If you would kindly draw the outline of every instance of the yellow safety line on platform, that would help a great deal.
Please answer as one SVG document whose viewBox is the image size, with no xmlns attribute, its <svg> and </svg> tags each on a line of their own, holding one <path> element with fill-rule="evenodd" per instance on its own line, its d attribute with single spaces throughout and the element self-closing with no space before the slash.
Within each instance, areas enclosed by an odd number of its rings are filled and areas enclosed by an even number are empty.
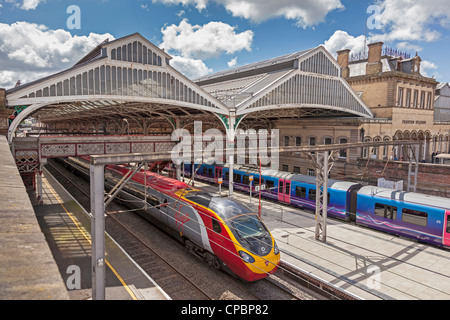
<svg viewBox="0 0 450 320">
<path fill-rule="evenodd" d="M 74 223 L 79 230 L 90 244 L 92 244 L 90 237 L 84 232 L 78 223 L 65 207 L 63 203 L 61 198 L 57 195 L 55 190 L 47 183 L 47 179 L 44 178 L 42 179 L 51 192 L 62 207 L 69 217 Z M 123 279 L 115 269 L 109 262 L 106 258 L 105 261 L 108 266 L 116 276 L 130 295 L 131 296 L 133 300 L 139 300 L 136 296 Z"/>
</svg>

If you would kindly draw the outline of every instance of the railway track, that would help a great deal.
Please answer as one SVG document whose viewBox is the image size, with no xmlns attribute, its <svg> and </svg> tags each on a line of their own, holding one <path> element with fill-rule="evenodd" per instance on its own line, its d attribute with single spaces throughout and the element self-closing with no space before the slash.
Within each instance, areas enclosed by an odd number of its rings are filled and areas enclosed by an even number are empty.
<svg viewBox="0 0 450 320">
<path fill-rule="evenodd" d="M 296 285 L 289 284 L 290 280 L 282 274 L 273 276 L 256 283 L 245 283 L 224 272 L 213 269 L 192 255 L 188 254 L 180 243 L 145 221 L 139 216 L 130 212 L 122 205 L 112 202 L 107 211 L 116 213 L 108 214 L 106 221 L 106 230 L 150 277 L 174 300 L 218 300 L 222 299 L 231 300 L 308 300 L 323 299 L 322 297 Z M 46 169 L 60 181 L 86 210 L 89 211 L 90 202 L 89 183 L 68 170 L 58 163 L 49 160 Z M 205 281 L 208 277 L 211 281 Z"/>
</svg>

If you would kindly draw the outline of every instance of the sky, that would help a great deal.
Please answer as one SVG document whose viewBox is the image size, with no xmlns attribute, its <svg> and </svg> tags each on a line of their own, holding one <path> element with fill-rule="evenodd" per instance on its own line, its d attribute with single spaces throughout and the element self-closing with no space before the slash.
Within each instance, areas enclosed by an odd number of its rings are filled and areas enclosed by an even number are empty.
<svg viewBox="0 0 450 320">
<path fill-rule="evenodd" d="M 0 87 L 8 89 L 14 86 L 19 79 L 23 84 L 71 67 L 98 44 L 107 38 L 112 40 L 137 32 L 172 56 L 171 65 L 190 78 L 194 79 L 205 75 L 322 45 L 335 57 L 338 50 L 349 49 L 355 54 L 364 50 L 364 43 L 383 41 L 386 46 L 406 51 L 413 56 L 417 53 L 422 59 L 422 74 L 436 79 L 440 82 L 450 82 L 450 66 L 448 57 L 450 53 L 450 0 L 444 0 L 212 0 L 6 0 L 0 0 Z"/>
</svg>

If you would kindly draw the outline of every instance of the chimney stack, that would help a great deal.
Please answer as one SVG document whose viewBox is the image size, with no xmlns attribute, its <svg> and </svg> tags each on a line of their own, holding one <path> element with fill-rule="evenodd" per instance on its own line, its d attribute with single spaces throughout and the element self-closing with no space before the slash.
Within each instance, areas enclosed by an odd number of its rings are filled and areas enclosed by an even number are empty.
<svg viewBox="0 0 450 320">
<path fill-rule="evenodd" d="M 337 59 L 339 65 L 341 66 L 342 70 L 342 76 L 343 78 L 347 78 L 350 76 L 349 61 L 349 55 L 350 51 L 349 49 L 345 49 L 343 50 L 337 51 L 338 56 Z"/>
<path fill-rule="evenodd" d="M 381 59 L 383 42 L 377 42 L 368 45 L 369 49 L 368 58 L 368 62 L 366 68 L 366 74 L 376 74 L 382 72 L 382 66 Z"/>
</svg>

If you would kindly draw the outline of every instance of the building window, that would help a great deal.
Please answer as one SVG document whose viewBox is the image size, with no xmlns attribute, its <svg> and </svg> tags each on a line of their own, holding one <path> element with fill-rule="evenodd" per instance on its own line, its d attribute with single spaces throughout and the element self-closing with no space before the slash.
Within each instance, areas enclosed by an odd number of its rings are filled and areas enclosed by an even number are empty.
<svg viewBox="0 0 450 320">
<path fill-rule="evenodd" d="M 309 139 L 309 145 L 311 146 L 315 146 L 316 144 L 316 138 L 312 137 L 310 138 Z M 314 155 L 315 153 L 316 152 L 312 152 L 310 153 Z"/>
<path fill-rule="evenodd" d="M 285 136 L 284 139 L 284 146 L 289 146 L 290 140 L 289 136 Z"/>
<path fill-rule="evenodd" d="M 406 102 L 405 107 L 409 108 L 411 107 L 410 103 L 411 105 L 411 89 L 407 89 L 406 96 Z"/>
<path fill-rule="evenodd" d="M 432 99 L 432 93 L 430 92 L 428 92 L 427 97 L 427 109 L 432 109 L 432 102 L 430 101 L 432 101 L 431 97 Z"/>
<path fill-rule="evenodd" d="M 332 143 L 332 139 L 330 138 L 325 138 L 324 140 L 324 144 L 327 145 L 331 145 Z"/>
<path fill-rule="evenodd" d="M 293 173 L 298 174 L 300 174 L 300 167 L 294 166 L 293 171 Z"/>
<path fill-rule="evenodd" d="M 315 170 L 313 169 L 308 169 L 308 176 L 315 176 L 316 174 L 315 175 Z"/>
<path fill-rule="evenodd" d="M 342 149 L 341 151 L 340 149 L 339 156 L 341 158 L 347 158 L 347 149 Z M 342 139 L 340 139 L 339 143 L 342 144 L 347 144 L 348 142 L 348 140 L 344 138 Z"/>
<path fill-rule="evenodd" d="M 288 165 L 282 165 L 282 171 L 287 172 L 289 171 L 289 169 Z"/>
<path fill-rule="evenodd" d="M 388 154 L 388 146 L 383 146 L 383 158 L 387 158 Z M 386 142 L 391 140 L 387 137 L 385 137 L 384 140 Z"/>
<path fill-rule="evenodd" d="M 417 108 L 418 106 L 418 90 L 414 90 L 414 95 L 413 104 L 413 108 Z"/>
<path fill-rule="evenodd" d="M 404 90 L 403 88 L 399 88 L 398 93 L 398 99 L 397 106 L 402 107 L 403 105 L 403 94 Z"/>
<path fill-rule="evenodd" d="M 297 146 L 301 146 L 301 137 L 296 137 L 295 140 L 295 145 Z"/>
<path fill-rule="evenodd" d="M 423 91 L 421 91 L 421 95 L 420 108 L 423 109 L 425 108 L 425 92 Z"/>
</svg>

